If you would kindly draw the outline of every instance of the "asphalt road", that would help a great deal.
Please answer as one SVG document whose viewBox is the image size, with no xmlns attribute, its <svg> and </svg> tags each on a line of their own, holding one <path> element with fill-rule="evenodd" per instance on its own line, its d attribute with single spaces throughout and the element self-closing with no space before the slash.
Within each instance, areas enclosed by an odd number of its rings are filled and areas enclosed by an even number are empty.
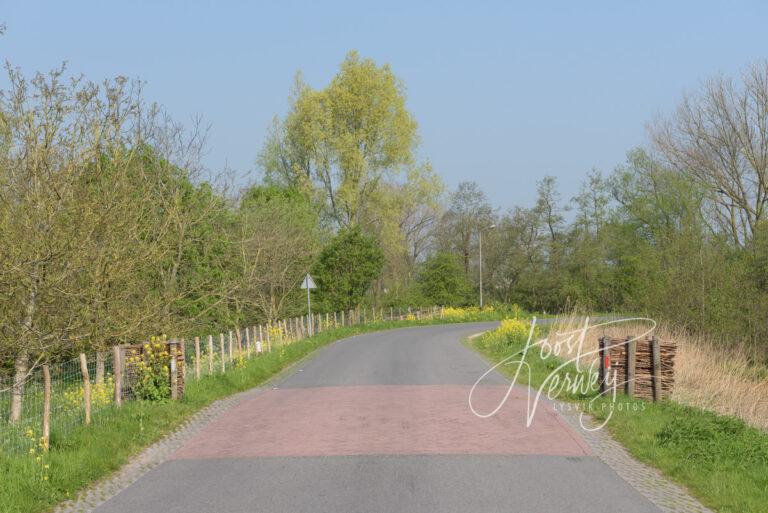
<svg viewBox="0 0 768 513">
<path fill-rule="evenodd" d="M 525 426 L 526 393 L 518 388 L 497 415 L 481 419 L 471 412 L 467 401 L 471 385 L 488 369 L 488 364 L 460 342 L 463 337 L 494 326 L 480 323 L 401 329 L 352 337 L 322 349 L 313 358 L 301 364 L 273 388 L 252 391 L 247 398 L 212 421 L 170 458 L 96 510 L 101 513 L 276 512 L 294 513 L 431 512 L 651 513 L 660 511 L 591 453 L 588 446 L 548 403 L 540 407 L 530 428 Z M 507 390 L 507 379 L 491 373 L 477 390 L 476 408 L 493 408 Z"/>
</svg>

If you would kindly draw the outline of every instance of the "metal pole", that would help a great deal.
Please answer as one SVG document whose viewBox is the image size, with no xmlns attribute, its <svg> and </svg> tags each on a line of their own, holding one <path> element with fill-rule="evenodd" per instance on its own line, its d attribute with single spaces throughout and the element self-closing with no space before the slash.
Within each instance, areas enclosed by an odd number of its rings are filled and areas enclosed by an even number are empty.
<svg viewBox="0 0 768 513">
<path fill-rule="evenodd" d="M 313 333 L 313 327 L 311 311 L 311 307 L 310 290 L 309 283 L 307 283 L 307 288 L 308 310 L 308 329 L 310 337 Z"/>
<path fill-rule="evenodd" d="M 479 292 L 480 290 L 479 301 L 481 310 L 483 306 L 483 276 L 482 267 L 483 263 L 482 250 L 482 229 L 477 233 L 479 233 L 479 269 L 480 273 L 479 278 Z"/>
</svg>

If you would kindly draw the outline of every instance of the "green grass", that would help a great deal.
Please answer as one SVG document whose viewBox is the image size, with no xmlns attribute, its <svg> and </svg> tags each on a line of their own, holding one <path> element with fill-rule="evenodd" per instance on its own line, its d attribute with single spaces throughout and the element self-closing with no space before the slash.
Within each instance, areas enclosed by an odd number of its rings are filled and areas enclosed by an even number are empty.
<svg viewBox="0 0 768 513">
<path fill-rule="evenodd" d="M 674 481 L 686 488 L 705 505 L 718 512 L 739 513 L 765 513 L 768 509 L 768 434 L 748 426 L 739 419 L 720 415 L 668 401 L 655 403 L 619 396 L 617 402 L 630 402 L 637 407 L 618 411 L 615 407 L 606 428 L 637 459 L 657 468 Z M 491 362 L 496 363 L 522 349 L 526 340 L 502 340 L 492 335 L 485 335 L 467 342 Z M 517 382 L 538 387 L 560 363 L 552 358 L 546 361 L 538 358 L 538 349 L 526 358 L 531 370 L 530 375 L 522 374 Z M 590 411 L 601 423 L 611 410 L 609 399 L 596 399 Z M 568 393 L 561 396 L 557 400 L 585 403 L 595 396 Z M 514 366 L 500 366 L 499 371 L 510 377 L 514 374 Z M 569 370 L 573 376 L 574 366 L 567 366 L 560 374 Z"/>
<path fill-rule="evenodd" d="M 319 348 L 339 339 L 366 332 L 449 322 L 437 319 L 431 320 L 372 323 L 368 325 L 333 329 L 279 348 L 274 347 L 272 352 L 250 360 L 242 369 L 232 369 L 222 375 L 205 376 L 198 382 L 188 378 L 184 400 L 160 403 L 128 402 L 121 408 L 110 406 L 100 410 L 89 427 L 79 427 L 68 431 L 65 437 L 57 437 L 55 430 L 51 436 L 50 450 L 46 455 L 39 451 L 34 454 L 0 454 L 0 513 L 36 513 L 48 510 L 58 503 L 73 497 L 83 488 L 117 470 L 138 452 L 176 429 L 193 414 L 218 399 L 259 385 Z M 41 456 L 42 460 L 37 462 L 36 457 Z"/>
</svg>

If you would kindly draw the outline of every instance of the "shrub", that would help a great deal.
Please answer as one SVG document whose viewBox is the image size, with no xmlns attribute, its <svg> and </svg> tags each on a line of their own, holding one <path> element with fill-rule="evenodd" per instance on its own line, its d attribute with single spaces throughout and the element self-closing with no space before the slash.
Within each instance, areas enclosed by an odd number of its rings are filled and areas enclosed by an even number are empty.
<svg viewBox="0 0 768 513">
<path fill-rule="evenodd" d="M 165 337 L 152 337 L 149 343 L 145 343 L 141 354 L 134 350 L 132 355 L 128 358 L 127 363 L 131 368 L 129 386 L 137 399 L 152 401 L 161 401 L 167 399 L 170 395 L 170 373 L 169 366 L 172 355 L 168 351 Z"/>
<path fill-rule="evenodd" d="M 421 266 L 417 279 L 423 295 L 431 304 L 450 305 L 462 305 L 468 303 L 470 299 L 472 288 L 457 257 L 448 253 L 439 253 L 428 258 Z"/>
</svg>

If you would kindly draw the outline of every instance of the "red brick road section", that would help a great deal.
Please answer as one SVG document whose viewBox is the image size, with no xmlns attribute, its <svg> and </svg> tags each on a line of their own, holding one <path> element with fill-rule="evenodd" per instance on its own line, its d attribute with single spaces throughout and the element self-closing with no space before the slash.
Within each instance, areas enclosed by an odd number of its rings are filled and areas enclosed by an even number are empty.
<svg viewBox="0 0 768 513">
<path fill-rule="evenodd" d="M 175 459 L 228 458 L 245 458 L 267 456 L 321 456 L 375 454 L 528 454 L 574 456 L 591 455 L 590 450 L 580 437 L 545 403 L 539 404 L 531 428 L 525 426 L 527 404 L 526 391 L 515 389 L 500 412 L 488 419 L 474 416 L 468 405 L 469 387 L 462 385 L 376 385 L 268 390 L 257 394 L 224 413 L 176 452 Z M 477 411 L 492 411 L 507 391 L 507 387 L 487 386 L 475 389 L 472 402 Z"/>
</svg>

